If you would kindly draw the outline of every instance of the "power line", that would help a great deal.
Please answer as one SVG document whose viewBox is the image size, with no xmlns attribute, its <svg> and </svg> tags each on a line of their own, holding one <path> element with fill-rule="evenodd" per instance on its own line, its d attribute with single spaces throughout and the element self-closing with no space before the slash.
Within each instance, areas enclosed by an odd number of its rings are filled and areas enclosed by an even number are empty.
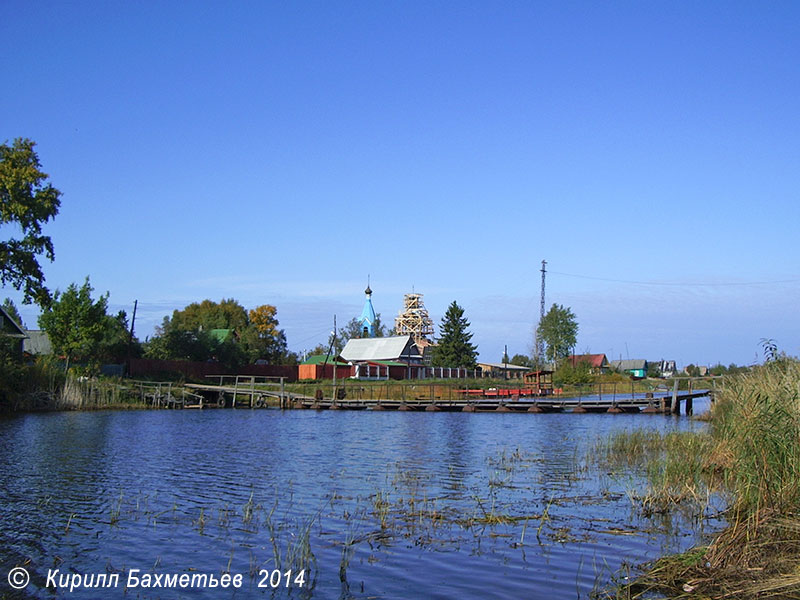
<svg viewBox="0 0 800 600">
<path fill-rule="evenodd" d="M 665 286 L 679 287 L 692 286 L 742 286 L 771 285 L 791 283 L 800 283 L 800 279 L 775 280 L 771 281 L 731 282 L 710 282 L 706 283 L 702 282 L 669 282 L 647 281 L 625 280 L 606 278 L 584 275 L 559 272 L 550 270 L 549 273 L 562 276 L 606 282 L 640 285 Z"/>
</svg>

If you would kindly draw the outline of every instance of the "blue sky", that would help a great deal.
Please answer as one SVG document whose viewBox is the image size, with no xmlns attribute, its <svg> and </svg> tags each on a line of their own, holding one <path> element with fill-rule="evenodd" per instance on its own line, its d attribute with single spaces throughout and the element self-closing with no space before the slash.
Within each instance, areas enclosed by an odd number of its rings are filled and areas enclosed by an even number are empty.
<svg viewBox="0 0 800 600">
<path fill-rule="evenodd" d="M 144 339 L 173 310 L 203 299 L 236 298 L 247 308 L 274 303 L 291 349 L 301 351 L 325 340 L 335 313 L 340 324 L 360 314 L 368 274 L 376 311 L 391 322 L 408 291 L 421 292 L 437 326 L 453 299 L 464 307 L 483 360 L 498 361 L 506 344 L 510 354 L 529 352 L 539 311 L 540 261 L 548 260 L 547 301 L 571 307 L 579 322 L 578 351 L 606 352 L 610 358 L 674 358 L 681 364 L 750 363 L 758 359 L 760 338 L 772 338 L 790 354 L 800 354 L 800 326 L 796 317 L 800 279 L 797 227 L 800 215 L 800 4 L 792 2 L 192 2 L 4 2 L 0 4 L 1 141 L 23 136 L 35 140 L 43 168 L 63 193 L 61 213 L 45 228 L 55 244 L 56 261 L 44 265 L 48 286 L 62 289 L 89 276 L 98 294 L 109 290 L 111 309 L 130 309 L 138 298 L 137 334 Z M 22 307 L 23 318 L 33 327 L 37 308 Z M 0 293 L 17 301 L 20 295 L 7 287 Z"/>
</svg>

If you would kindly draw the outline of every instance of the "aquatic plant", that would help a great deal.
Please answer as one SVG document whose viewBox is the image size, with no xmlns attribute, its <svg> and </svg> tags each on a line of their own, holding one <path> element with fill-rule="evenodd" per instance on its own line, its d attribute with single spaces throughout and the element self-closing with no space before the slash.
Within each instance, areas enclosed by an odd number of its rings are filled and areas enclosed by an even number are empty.
<svg viewBox="0 0 800 600">
<path fill-rule="evenodd" d="M 689 452 L 698 452 L 700 446 L 706 455 L 703 469 L 719 478 L 731 499 L 727 513 L 729 524 L 709 545 L 657 560 L 637 581 L 622 587 L 618 593 L 640 598 L 658 590 L 674 596 L 704 598 L 735 598 L 800 597 L 800 517 L 797 513 L 800 498 L 800 363 L 765 345 L 768 360 L 764 365 L 729 379 L 713 407 L 709 435 L 694 448 L 688 443 L 681 448 Z M 690 464 L 671 480 L 675 486 L 683 476 L 685 486 L 690 488 L 698 466 L 690 457 L 682 456 Z"/>
<path fill-rule="evenodd" d="M 707 507 L 710 494 L 720 491 L 720 484 L 711 435 L 703 432 L 666 432 L 634 430 L 618 432 L 596 444 L 592 451 L 592 458 L 609 469 L 625 472 L 632 466 L 643 472 L 648 483 L 645 491 L 628 490 L 629 497 L 646 514 L 671 511 L 676 505 L 686 505 L 700 515 Z"/>
</svg>

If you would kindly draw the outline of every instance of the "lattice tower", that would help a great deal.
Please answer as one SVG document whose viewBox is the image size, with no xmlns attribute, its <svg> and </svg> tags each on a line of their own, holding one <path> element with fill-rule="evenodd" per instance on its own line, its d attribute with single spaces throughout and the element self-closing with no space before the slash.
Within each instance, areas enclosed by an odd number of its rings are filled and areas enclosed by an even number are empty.
<svg viewBox="0 0 800 600">
<path fill-rule="evenodd" d="M 404 295 L 404 308 L 399 313 L 395 320 L 395 328 L 397 335 L 411 335 L 418 347 L 423 340 L 430 343 L 429 335 L 431 338 L 434 333 L 434 325 L 422 300 L 423 294 L 412 293 Z"/>
</svg>

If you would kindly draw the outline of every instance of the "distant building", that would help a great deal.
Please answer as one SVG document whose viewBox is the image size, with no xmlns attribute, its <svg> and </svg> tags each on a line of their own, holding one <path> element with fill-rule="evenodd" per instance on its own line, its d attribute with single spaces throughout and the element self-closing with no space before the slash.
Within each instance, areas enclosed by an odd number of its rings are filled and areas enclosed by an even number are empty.
<svg viewBox="0 0 800 600">
<path fill-rule="evenodd" d="M 422 355 L 411 335 L 403 335 L 379 338 L 372 338 L 350 339 L 341 352 L 341 359 L 354 366 L 353 378 L 374 379 L 388 379 L 425 378 L 427 374 Z"/>
<path fill-rule="evenodd" d="M 676 361 L 661 359 L 659 360 L 648 361 L 648 368 L 655 367 L 659 377 L 668 378 L 672 377 L 677 371 Z"/>
<path fill-rule="evenodd" d="M 572 355 L 568 357 L 569 364 L 575 367 L 579 364 L 584 363 L 588 363 L 591 374 L 602 374 L 607 372 L 609 368 L 609 363 L 605 354 L 584 354 L 582 355 Z"/>
<path fill-rule="evenodd" d="M 46 332 L 41 330 L 27 330 L 27 339 L 23 340 L 23 351 L 24 355 L 30 357 L 52 355 L 52 345 Z"/>
<path fill-rule="evenodd" d="M 503 378 L 522 379 L 525 374 L 531 371 L 531 368 L 526 366 L 520 366 L 509 363 L 504 363 L 500 364 L 496 363 L 478 362 L 477 366 L 482 372 L 482 377 Z"/>
<path fill-rule="evenodd" d="M 629 359 L 625 360 L 619 360 L 611 361 L 610 366 L 617 371 L 623 373 L 627 373 L 636 378 L 643 378 L 647 377 L 648 363 L 645 359 Z"/>
<path fill-rule="evenodd" d="M 335 376 L 339 379 L 349 378 L 352 373 L 352 366 L 348 363 L 334 357 L 322 354 L 309 356 L 303 363 L 298 366 L 298 380 L 332 379 Z"/>
<path fill-rule="evenodd" d="M 0 337 L 11 340 L 12 350 L 15 356 L 22 357 L 23 351 L 23 342 L 28 337 L 26 332 L 0 305 Z"/>
</svg>

